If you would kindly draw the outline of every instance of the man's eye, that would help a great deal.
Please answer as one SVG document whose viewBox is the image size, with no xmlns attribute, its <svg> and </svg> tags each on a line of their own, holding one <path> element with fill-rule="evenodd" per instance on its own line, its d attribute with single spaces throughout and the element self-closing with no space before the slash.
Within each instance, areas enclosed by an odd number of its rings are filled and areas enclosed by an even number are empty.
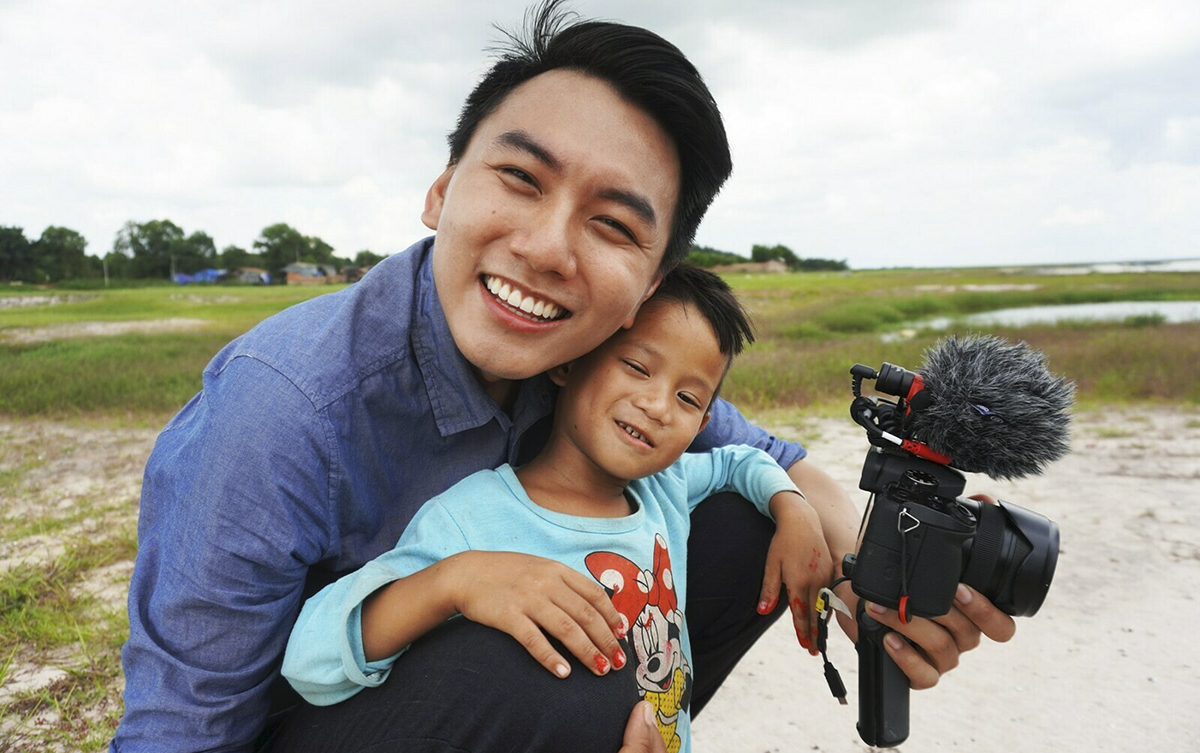
<svg viewBox="0 0 1200 753">
<path fill-rule="evenodd" d="M 630 241 L 636 242 L 636 237 L 631 230 L 623 224 L 616 220 L 608 217 L 601 217 L 599 221 L 617 232 Z"/>
<path fill-rule="evenodd" d="M 506 167 L 501 168 L 501 172 L 513 177 L 518 180 L 531 185 L 536 185 L 536 182 L 530 174 L 519 168 L 513 167 Z"/>
</svg>

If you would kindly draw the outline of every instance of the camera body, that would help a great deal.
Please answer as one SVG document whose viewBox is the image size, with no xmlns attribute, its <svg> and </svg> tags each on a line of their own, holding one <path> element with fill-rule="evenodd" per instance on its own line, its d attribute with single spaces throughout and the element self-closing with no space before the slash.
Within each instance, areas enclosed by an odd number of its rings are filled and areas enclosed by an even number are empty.
<svg viewBox="0 0 1200 753">
<path fill-rule="evenodd" d="M 874 495 L 857 555 L 849 555 L 842 566 L 857 595 L 901 612 L 902 616 L 938 617 L 950 611 L 959 581 L 986 595 L 999 608 L 1013 616 L 1033 616 L 1041 606 L 1053 578 L 1059 547 L 1059 528 L 1053 521 L 1012 503 L 1000 501 L 993 505 L 961 497 L 965 483 L 963 475 L 954 469 L 898 451 L 875 446 L 867 454 L 859 486 Z"/>
</svg>

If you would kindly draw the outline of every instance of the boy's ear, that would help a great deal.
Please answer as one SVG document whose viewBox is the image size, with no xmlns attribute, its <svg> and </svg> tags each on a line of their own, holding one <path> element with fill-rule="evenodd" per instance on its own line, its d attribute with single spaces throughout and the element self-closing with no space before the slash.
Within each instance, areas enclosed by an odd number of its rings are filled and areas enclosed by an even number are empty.
<svg viewBox="0 0 1200 753">
<path fill-rule="evenodd" d="M 455 165 L 451 164 L 447 166 L 443 173 L 438 177 L 427 192 L 424 210 L 421 216 L 422 222 L 430 229 L 436 231 L 440 218 L 450 180 L 454 172 Z"/>
<path fill-rule="evenodd" d="M 697 435 L 704 430 L 708 423 L 711 417 L 711 412 L 706 411 L 698 430 Z"/>
<path fill-rule="evenodd" d="M 630 329 L 633 325 L 637 314 L 640 310 L 642 304 L 651 297 L 663 280 L 663 273 L 658 272 L 641 300 L 627 319 L 621 326 L 622 329 Z"/>
<path fill-rule="evenodd" d="M 565 386 L 572 363 L 568 362 L 567 364 L 560 365 L 553 368 L 547 372 L 549 377 L 557 386 L 561 387 Z"/>
</svg>

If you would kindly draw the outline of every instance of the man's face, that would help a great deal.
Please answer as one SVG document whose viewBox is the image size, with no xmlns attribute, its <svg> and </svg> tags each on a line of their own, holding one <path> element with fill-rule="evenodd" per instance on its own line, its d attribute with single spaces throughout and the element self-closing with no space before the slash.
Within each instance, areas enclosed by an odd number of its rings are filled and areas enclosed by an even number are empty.
<svg viewBox="0 0 1200 753">
<path fill-rule="evenodd" d="M 708 321 L 693 307 L 666 300 L 652 302 L 643 307 L 632 327 L 619 332 L 602 345 L 553 375 L 563 388 L 559 393 L 553 442 L 565 441 L 575 445 L 597 470 L 621 484 L 660 471 L 676 461 L 708 421 L 708 409 L 727 367 L 727 360 Z"/>
<path fill-rule="evenodd" d="M 461 159 L 443 173 L 429 190 L 423 222 L 437 231 L 433 259 L 434 280 L 455 342 L 483 381 L 526 378 L 587 353 L 623 325 L 628 326 L 637 309 L 658 283 L 658 269 L 670 234 L 679 181 L 679 166 L 673 142 L 648 114 L 624 101 L 608 84 L 574 71 L 556 70 L 537 76 L 517 88 L 479 125 Z"/>
</svg>

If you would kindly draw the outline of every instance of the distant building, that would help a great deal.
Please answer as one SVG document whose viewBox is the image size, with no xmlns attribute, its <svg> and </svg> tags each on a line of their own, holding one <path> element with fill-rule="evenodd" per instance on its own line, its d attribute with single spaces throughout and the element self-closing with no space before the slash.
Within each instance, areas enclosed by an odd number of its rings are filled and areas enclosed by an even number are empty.
<svg viewBox="0 0 1200 753">
<path fill-rule="evenodd" d="M 237 281 L 245 284 L 270 284 L 271 280 L 270 274 L 265 270 L 257 268 L 247 267 L 243 267 L 236 270 L 234 274 Z"/>
<path fill-rule="evenodd" d="M 282 269 L 285 283 L 291 285 L 316 284 L 328 284 L 345 282 L 346 278 L 334 266 L 297 262 L 288 265 Z"/>
<path fill-rule="evenodd" d="M 789 271 L 787 265 L 782 261 L 775 259 L 763 262 L 751 262 L 713 266 L 711 270 L 718 273 L 737 272 L 762 273 L 785 273 Z"/>
</svg>

